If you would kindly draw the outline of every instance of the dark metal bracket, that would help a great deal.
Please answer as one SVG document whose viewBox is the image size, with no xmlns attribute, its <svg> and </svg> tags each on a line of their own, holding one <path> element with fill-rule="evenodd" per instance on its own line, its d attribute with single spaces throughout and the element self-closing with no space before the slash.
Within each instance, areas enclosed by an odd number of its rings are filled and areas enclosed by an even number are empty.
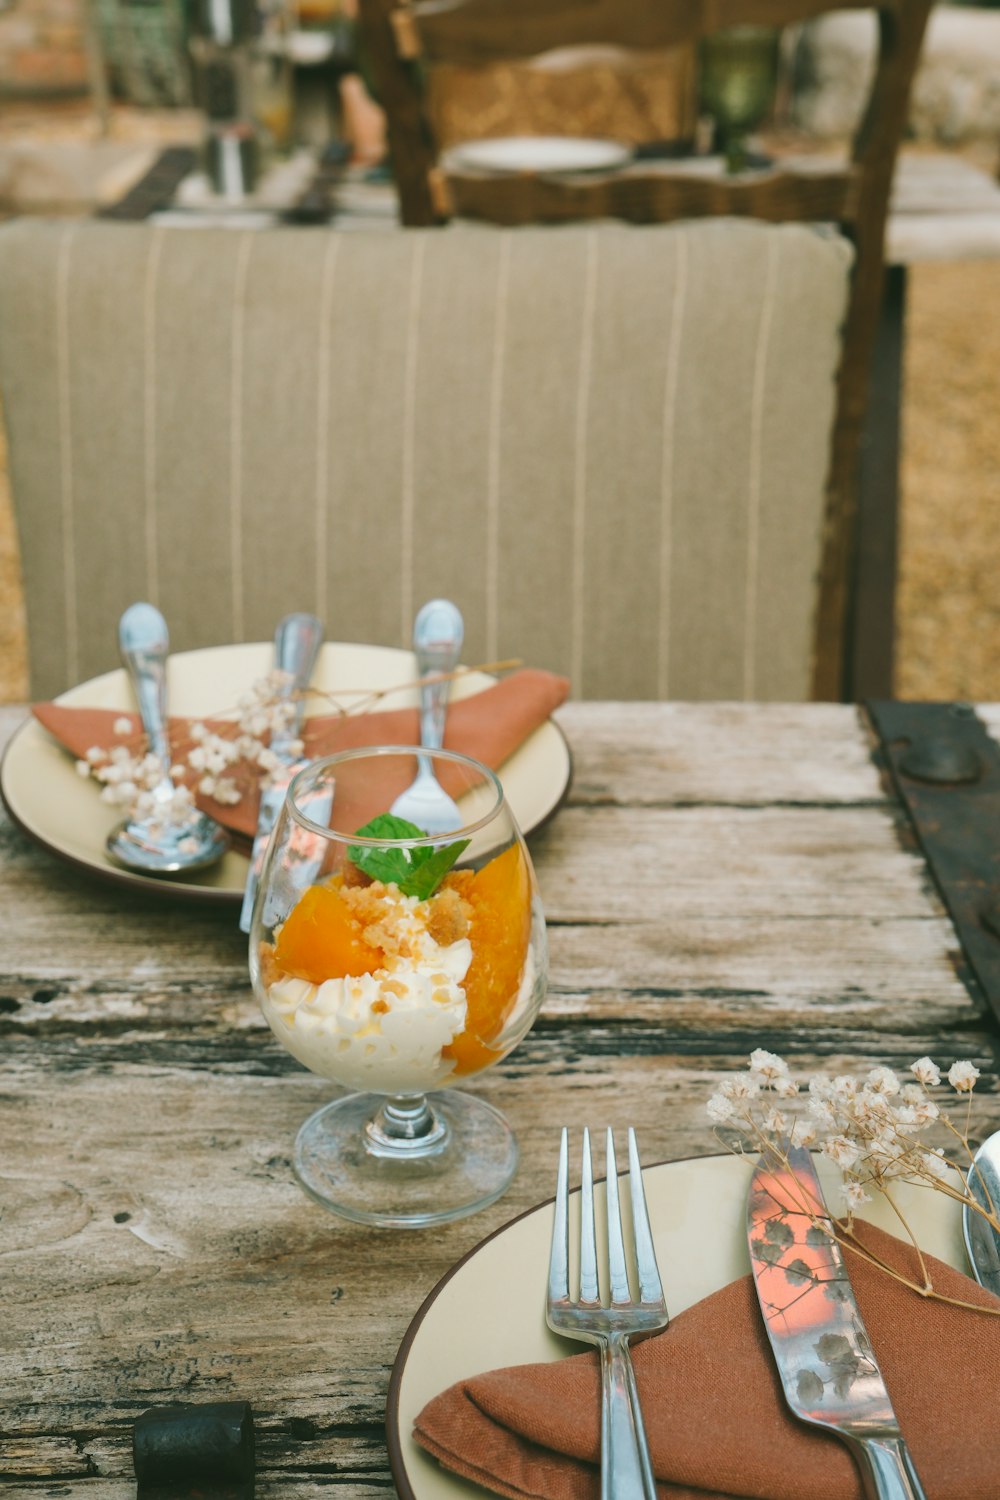
<svg viewBox="0 0 1000 1500">
<path fill-rule="evenodd" d="M 865 705 L 879 739 L 886 769 L 911 821 L 917 839 L 956 930 L 969 971 L 970 991 L 1000 1019 L 1000 745 L 991 737 L 971 706 L 959 703 L 923 703 L 875 701 Z"/>
</svg>

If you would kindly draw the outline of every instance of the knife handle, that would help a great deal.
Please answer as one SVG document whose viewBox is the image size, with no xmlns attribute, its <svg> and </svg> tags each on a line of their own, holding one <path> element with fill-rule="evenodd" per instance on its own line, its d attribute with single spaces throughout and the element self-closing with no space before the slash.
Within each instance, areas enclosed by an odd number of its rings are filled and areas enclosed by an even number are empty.
<svg viewBox="0 0 1000 1500">
<path fill-rule="evenodd" d="M 656 1500 L 656 1489 L 630 1354 L 626 1339 L 619 1335 L 611 1335 L 601 1342 L 602 1373 L 601 1500 Z"/>
<path fill-rule="evenodd" d="M 288 673 L 291 679 L 287 686 L 287 695 L 304 690 L 309 685 L 324 634 L 323 626 L 317 617 L 307 613 L 293 613 L 284 617 L 277 627 L 274 642 L 274 666 L 281 671 Z M 300 698 L 296 706 L 296 714 L 286 738 L 296 739 L 304 705 Z"/>
<path fill-rule="evenodd" d="M 908 1450 L 902 1437 L 867 1438 L 861 1439 L 850 1437 L 848 1441 L 858 1460 L 865 1493 L 869 1500 L 926 1500 L 925 1493 L 914 1468 Z"/>
</svg>

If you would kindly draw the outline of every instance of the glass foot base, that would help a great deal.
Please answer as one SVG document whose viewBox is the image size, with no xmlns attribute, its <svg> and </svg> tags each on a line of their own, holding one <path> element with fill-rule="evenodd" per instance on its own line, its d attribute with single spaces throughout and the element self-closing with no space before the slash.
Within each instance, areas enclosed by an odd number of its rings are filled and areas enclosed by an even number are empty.
<svg viewBox="0 0 1000 1500">
<path fill-rule="evenodd" d="M 308 1118 L 297 1135 L 293 1165 L 304 1189 L 315 1200 L 338 1215 L 360 1223 L 389 1227 L 420 1227 L 455 1220 L 481 1210 L 498 1199 L 509 1185 L 517 1166 L 518 1150 L 514 1135 L 503 1116 L 485 1101 L 460 1092 L 444 1089 L 427 1100 L 433 1120 L 431 1131 L 413 1140 L 390 1140 L 374 1122 L 387 1101 L 378 1094 L 353 1094 L 333 1101 Z"/>
</svg>

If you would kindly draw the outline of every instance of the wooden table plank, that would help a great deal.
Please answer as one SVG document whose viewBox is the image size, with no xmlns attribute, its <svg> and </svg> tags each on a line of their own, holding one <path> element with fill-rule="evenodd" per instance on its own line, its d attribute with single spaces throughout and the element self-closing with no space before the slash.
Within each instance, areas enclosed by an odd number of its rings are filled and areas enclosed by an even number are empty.
<svg viewBox="0 0 1000 1500">
<path fill-rule="evenodd" d="M 389 1369 L 410 1318 L 443 1273 L 488 1232 L 551 1193 L 556 1127 L 635 1123 L 648 1161 L 717 1151 L 704 1105 L 716 1082 L 761 1044 L 786 1053 L 797 1073 L 857 1071 L 882 1061 L 903 1069 L 919 1055 L 970 1056 L 983 1071 L 973 1122 L 983 1132 L 994 1124 L 1000 1041 L 955 972 L 954 936 L 871 757 L 868 732 L 854 709 L 838 706 L 567 704 L 559 716 L 573 747 L 576 776 L 567 805 L 531 842 L 550 923 L 551 993 L 533 1031 L 507 1060 L 471 1086 L 506 1112 L 518 1136 L 522 1166 L 501 1202 L 469 1220 L 414 1234 L 361 1229 L 324 1212 L 299 1191 L 289 1163 L 297 1126 L 336 1089 L 302 1070 L 271 1038 L 251 993 L 234 913 L 171 905 L 95 885 L 0 820 L 0 890 L 6 935 L 0 955 L 0 1256 L 5 1292 L 0 1357 L 6 1416 L 0 1427 L 0 1478 L 14 1500 L 62 1494 L 109 1500 L 133 1496 L 130 1426 L 145 1407 L 174 1399 L 247 1398 L 255 1405 L 260 1500 L 313 1500 L 334 1490 L 362 1500 L 392 1492 L 382 1426 Z M 2 710 L 0 732 L 12 730 L 20 711 Z"/>
</svg>

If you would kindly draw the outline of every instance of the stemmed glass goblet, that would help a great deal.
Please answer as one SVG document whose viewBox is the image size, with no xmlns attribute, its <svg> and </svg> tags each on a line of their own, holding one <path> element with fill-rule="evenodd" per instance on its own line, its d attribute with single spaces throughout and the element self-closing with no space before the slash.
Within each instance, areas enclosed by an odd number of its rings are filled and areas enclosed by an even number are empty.
<svg viewBox="0 0 1000 1500">
<path fill-rule="evenodd" d="M 735 175 L 749 167 L 766 164 L 766 159 L 752 157 L 747 144 L 747 134 L 765 118 L 773 104 L 778 78 L 781 27 L 743 23 L 702 37 L 699 64 L 699 87 L 702 104 L 714 120 L 719 144 L 725 157 L 727 172 Z"/>
<path fill-rule="evenodd" d="M 517 1165 L 517 1144 L 504 1117 L 487 1101 L 450 1086 L 478 1075 L 505 1057 L 530 1028 L 544 997 L 547 973 L 545 925 L 530 858 L 497 776 L 473 759 L 450 751 L 427 752 L 435 774 L 459 804 L 464 825 L 453 833 L 432 835 L 388 813 L 396 796 L 416 775 L 416 748 L 386 746 L 342 752 L 315 762 L 294 777 L 270 841 L 251 922 L 249 970 L 265 1016 L 279 1042 L 308 1068 L 353 1092 L 327 1103 L 303 1124 L 296 1142 L 293 1165 L 307 1193 L 332 1210 L 354 1221 L 400 1228 L 454 1220 L 488 1205 L 503 1193 Z"/>
</svg>

